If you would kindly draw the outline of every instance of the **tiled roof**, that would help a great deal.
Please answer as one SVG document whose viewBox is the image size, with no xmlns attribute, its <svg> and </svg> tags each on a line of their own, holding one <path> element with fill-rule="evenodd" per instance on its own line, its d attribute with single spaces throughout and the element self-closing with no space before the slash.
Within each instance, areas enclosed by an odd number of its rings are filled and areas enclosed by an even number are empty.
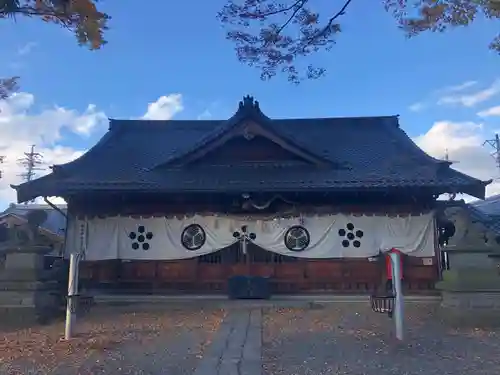
<svg viewBox="0 0 500 375">
<path fill-rule="evenodd" d="M 475 201 L 470 203 L 470 204 L 484 213 L 488 215 L 493 215 L 500 216 L 500 194 L 486 198 L 485 200 Z"/>
<path fill-rule="evenodd" d="M 84 190 L 162 191 L 167 192 L 192 191 L 274 191 L 325 190 L 330 191 L 396 188 L 403 187 L 427 187 L 437 194 L 448 192 L 464 192 L 483 199 L 486 183 L 456 171 L 449 167 L 449 163 L 432 158 L 419 149 L 399 126 L 398 116 L 346 118 L 273 119 L 264 116 L 252 100 L 252 106 L 242 102 L 238 111 L 230 120 L 177 120 L 161 121 L 139 120 L 110 120 L 110 129 L 99 142 L 83 156 L 72 162 L 55 168 L 52 174 L 16 187 L 19 201 L 29 200 L 34 196 L 51 196 Z M 276 134 L 320 157 L 349 168 L 284 167 L 275 165 L 251 166 L 199 166 L 187 168 L 153 168 L 158 165 L 179 157 L 205 145 L 245 119 L 265 122 L 265 126 Z"/>
<path fill-rule="evenodd" d="M 14 215 L 21 218 L 25 219 L 28 212 L 32 210 L 42 210 L 46 212 L 47 218 L 45 222 L 40 225 L 40 227 L 54 234 L 58 235 L 63 236 L 66 228 L 66 217 L 59 212 L 48 205 L 30 204 L 26 205 L 12 205 L 7 208 L 4 212 L 0 213 L 0 217 L 7 215 Z M 66 208 L 67 207 L 63 206 L 59 207 L 65 214 L 66 212 Z"/>
<path fill-rule="evenodd" d="M 483 201 L 476 201 L 471 203 L 467 205 L 472 219 L 477 221 L 481 223 L 488 229 L 495 233 L 496 235 L 500 235 L 500 195 L 494 195 L 496 196 L 489 197 Z"/>
</svg>

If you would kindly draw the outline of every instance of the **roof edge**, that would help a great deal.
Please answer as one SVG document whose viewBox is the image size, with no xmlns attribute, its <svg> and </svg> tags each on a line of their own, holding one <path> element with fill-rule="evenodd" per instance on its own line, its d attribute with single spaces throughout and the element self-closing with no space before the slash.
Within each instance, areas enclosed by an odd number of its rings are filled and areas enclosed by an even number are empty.
<svg viewBox="0 0 500 375">
<path fill-rule="evenodd" d="M 399 120 L 397 128 L 393 127 L 388 127 L 393 134 L 394 135 L 399 138 L 401 142 L 405 142 L 409 148 L 409 151 L 412 152 L 423 160 L 430 162 L 437 165 L 452 166 L 448 161 L 442 160 L 435 158 L 430 155 L 417 145 L 413 139 L 399 126 Z"/>
<path fill-rule="evenodd" d="M 99 140 L 98 142 L 79 157 L 71 161 L 64 164 L 58 164 L 51 166 L 52 174 L 63 174 L 70 173 L 72 168 L 88 159 L 90 157 L 94 157 L 95 153 L 106 147 L 109 143 L 112 140 L 120 133 L 115 130 L 108 130 Z"/>
<path fill-rule="evenodd" d="M 495 218 L 483 212 L 469 203 L 465 205 L 465 208 L 471 217 L 473 219 L 479 222 L 488 230 L 492 232 L 497 235 L 500 235 L 500 230 L 495 224 Z"/>
<path fill-rule="evenodd" d="M 57 181 L 57 175 L 53 173 L 50 173 L 34 180 L 16 185 L 11 184 L 10 186 L 16 191 L 17 199 L 17 203 L 20 204 L 34 199 L 43 196 L 56 196 L 58 195 L 50 192 L 55 189 L 53 188 L 58 185 L 53 183 Z"/>
</svg>

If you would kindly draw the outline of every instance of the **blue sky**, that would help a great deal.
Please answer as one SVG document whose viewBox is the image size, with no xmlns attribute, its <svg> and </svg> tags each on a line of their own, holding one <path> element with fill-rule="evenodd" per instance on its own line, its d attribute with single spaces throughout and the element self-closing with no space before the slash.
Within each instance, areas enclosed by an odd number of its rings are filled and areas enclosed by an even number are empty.
<svg viewBox="0 0 500 375">
<path fill-rule="evenodd" d="M 440 34 L 425 34 L 408 41 L 378 1 L 355 1 L 342 20 L 343 31 L 332 51 L 315 55 L 306 61 L 326 66 L 328 75 L 320 80 L 305 82 L 298 86 L 288 83 L 284 75 L 263 83 L 259 78 L 259 72 L 238 62 L 234 52 L 215 16 L 224 0 L 201 1 L 194 12 L 191 2 L 152 1 L 147 8 L 135 8 L 132 2 L 107 0 L 102 8 L 113 17 L 106 37 L 109 43 L 101 50 L 92 52 L 78 46 L 71 33 L 56 26 L 29 19 L 1 20 L 0 33 L 7 36 L 0 47 L 0 76 L 20 75 L 23 94 L 5 108 L 0 118 L 1 146 L 8 157 L 0 187 L 0 205 L 4 205 L 14 196 L 6 184 L 18 182 L 16 160 L 30 143 L 36 143 L 49 163 L 74 158 L 93 144 L 106 130 L 106 117 L 125 118 L 144 116 L 150 103 L 155 103 L 163 96 L 177 94 L 176 118 L 225 118 L 231 115 L 243 95 L 250 94 L 260 101 L 262 110 L 271 117 L 311 117 L 385 115 L 400 114 L 402 127 L 428 152 L 442 155 L 448 147 L 451 159 L 460 159 L 456 167 L 484 179 L 497 173 L 486 149 L 477 144 L 500 128 L 500 116 L 478 116 L 478 112 L 500 105 L 499 56 L 486 48 L 498 31 L 498 22 L 480 20 L 473 26 Z M 52 116 L 60 116 L 52 123 Z"/>
</svg>

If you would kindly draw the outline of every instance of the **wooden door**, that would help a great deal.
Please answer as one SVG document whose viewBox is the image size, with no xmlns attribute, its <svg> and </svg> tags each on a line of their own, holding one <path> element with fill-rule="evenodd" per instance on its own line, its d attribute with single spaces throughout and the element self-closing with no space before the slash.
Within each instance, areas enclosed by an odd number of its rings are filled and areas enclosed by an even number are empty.
<svg viewBox="0 0 500 375">
<path fill-rule="evenodd" d="M 197 258 L 197 287 L 200 291 L 215 292 L 222 292 L 227 290 L 227 281 L 231 276 L 240 275 L 247 275 L 246 258 L 240 249 L 239 242 L 213 253 L 201 256 Z"/>
</svg>

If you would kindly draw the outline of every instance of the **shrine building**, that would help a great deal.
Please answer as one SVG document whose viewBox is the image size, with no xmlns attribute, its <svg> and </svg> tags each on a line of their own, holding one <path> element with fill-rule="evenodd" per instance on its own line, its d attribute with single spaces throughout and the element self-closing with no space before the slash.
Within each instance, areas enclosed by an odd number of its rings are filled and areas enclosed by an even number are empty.
<svg viewBox="0 0 500 375">
<path fill-rule="evenodd" d="M 420 149 L 400 127 L 398 116 L 337 118 L 271 119 L 262 112 L 257 101 L 247 96 L 241 101 L 235 114 L 227 120 L 110 120 L 109 130 L 96 145 L 81 157 L 67 164 L 53 166 L 51 174 L 13 187 L 20 203 L 39 197 L 60 196 L 67 201 L 66 255 L 72 252 L 81 253 L 80 281 L 88 287 L 154 293 L 226 293 L 229 278 L 236 275 L 268 277 L 274 293 L 368 293 L 381 283 L 381 266 L 372 259 L 382 252 L 397 248 L 403 255 L 403 284 L 407 293 L 430 292 L 440 277 L 440 267 L 437 220 L 438 195 L 465 193 L 484 200 L 487 181 L 481 181 L 452 169 L 450 162 L 433 158 Z"/>
</svg>

